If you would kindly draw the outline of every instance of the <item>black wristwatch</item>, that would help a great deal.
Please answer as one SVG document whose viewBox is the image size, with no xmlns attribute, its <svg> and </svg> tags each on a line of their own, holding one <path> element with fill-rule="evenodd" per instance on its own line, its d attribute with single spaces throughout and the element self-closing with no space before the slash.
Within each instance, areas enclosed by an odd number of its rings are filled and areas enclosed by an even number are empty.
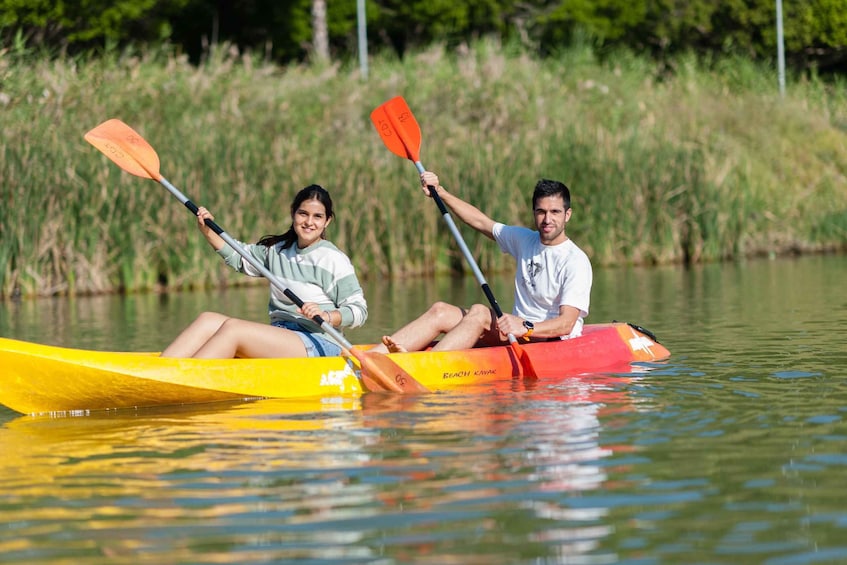
<svg viewBox="0 0 847 565">
<path fill-rule="evenodd" d="M 523 338 L 528 341 L 532 334 L 535 328 L 534 329 L 534 325 L 531 321 L 525 320 L 523 322 L 523 326 L 528 331 L 524 334 Z"/>
</svg>

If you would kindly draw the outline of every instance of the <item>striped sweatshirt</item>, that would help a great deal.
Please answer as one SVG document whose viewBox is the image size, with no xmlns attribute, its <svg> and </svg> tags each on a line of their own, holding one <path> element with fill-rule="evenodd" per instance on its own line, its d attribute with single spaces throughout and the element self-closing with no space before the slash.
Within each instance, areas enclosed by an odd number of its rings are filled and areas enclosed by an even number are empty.
<svg viewBox="0 0 847 565">
<path fill-rule="evenodd" d="M 284 287 L 289 289 L 304 302 L 315 302 L 326 312 L 337 309 L 341 314 L 342 327 L 354 328 L 363 325 L 368 315 L 367 304 L 353 266 L 348 257 L 329 241 L 321 240 L 305 249 L 299 249 L 295 243 L 283 250 L 281 242 L 269 248 L 263 245 L 251 244 L 241 245 L 281 281 Z M 278 321 L 293 321 L 299 323 L 306 331 L 323 332 L 319 325 L 297 313 L 298 307 L 272 284 L 270 290 L 269 313 L 271 323 Z M 231 246 L 225 244 L 217 253 L 235 270 L 250 276 L 259 277 L 264 276 L 251 265 Z"/>
</svg>

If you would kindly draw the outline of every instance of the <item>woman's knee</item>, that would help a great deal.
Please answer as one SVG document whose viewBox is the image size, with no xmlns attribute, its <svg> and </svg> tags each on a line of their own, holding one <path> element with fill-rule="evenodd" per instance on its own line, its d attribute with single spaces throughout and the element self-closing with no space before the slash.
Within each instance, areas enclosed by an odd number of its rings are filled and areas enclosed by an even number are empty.
<svg viewBox="0 0 847 565">
<path fill-rule="evenodd" d="M 218 334 L 234 335 L 238 335 L 244 332 L 246 324 L 245 321 L 237 318 L 228 317 L 224 317 L 223 321 L 221 322 L 217 331 Z"/>
<path fill-rule="evenodd" d="M 206 311 L 198 315 L 195 321 L 196 324 L 201 324 L 205 326 L 220 326 L 230 318 L 228 316 L 216 312 Z"/>
</svg>

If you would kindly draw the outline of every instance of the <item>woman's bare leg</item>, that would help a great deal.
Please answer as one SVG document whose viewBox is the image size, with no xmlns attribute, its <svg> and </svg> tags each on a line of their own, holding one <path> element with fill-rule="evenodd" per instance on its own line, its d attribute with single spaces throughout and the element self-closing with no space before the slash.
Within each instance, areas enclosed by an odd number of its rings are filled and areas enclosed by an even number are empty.
<svg viewBox="0 0 847 565">
<path fill-rule="evenodd" d="M 194 355 L 195 358 L 233 358 L 237 357 L 258 358 L 306 357 L 306 348 L 299 336 L 295 332 L 266 324 L 233 318 L 229 318 L 219 328 Z"/>
<path fill-rule="evenodd" d="M 189 326 L 185 328 L 169 346 L 168 345 L 160 355 L 164 357 L 185 358 L 193 357 L 196 352 L 212 337 L 229 317 L 215 312 L 204 312 L 197 317 Z"/>
</svg>

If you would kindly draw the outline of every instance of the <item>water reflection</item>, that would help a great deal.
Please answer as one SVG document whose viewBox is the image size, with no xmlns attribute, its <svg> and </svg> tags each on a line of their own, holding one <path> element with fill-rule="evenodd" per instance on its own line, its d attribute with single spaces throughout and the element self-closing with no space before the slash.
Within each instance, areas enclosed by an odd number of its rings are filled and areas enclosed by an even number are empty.
<svg viewBox="0 0 847 565">
<path fill-rule="evenodd" d="M 630 409 L 624 385 L 630 377 L 610 375 L 590 382 L 573 377 L 539 386 L 513 382 L 460 394 L 439 394 L 422 397 L 367 395 L 360 400 L 297 402 L 272 400 L 163 410 L 118 411 L 75 418 L 17 417 L 0 429 L 0 445 L 6 456 L 0 465 L 5 521 L 19 524 L 17 533 L 32 542 L 22 545 L 0 535 L 0 550 L 8 556 L 47 558 L 54 552 L 67 552 L 66 536 L 90 539 L 84 532 L 96 524 L 94 544 L 102 554 L 114 558 L 152 550 L 152 540 L 170 563 L 187 555 L 179 540 L 187 537 L 210 554 L 235 552 L 232 559 L 373 558 L 390 556 L 404 563 L 425 551 L 438 551 L 439 562 L 468 562 L 462 547 L 471 528 L 491 562 L 505 562 L 503 533 L 518 524 L 529 546 L 522 550 L 537 556 L 572 555 L 594 550 L 611 529 L 593 523 L 608 512 L 602 508 L 569 508 L 557 500 L 562 494 L 599 489 L 608 478 L 601 462 L 618 448 L 599 445 L 602 414 Z"/>
</svg>

